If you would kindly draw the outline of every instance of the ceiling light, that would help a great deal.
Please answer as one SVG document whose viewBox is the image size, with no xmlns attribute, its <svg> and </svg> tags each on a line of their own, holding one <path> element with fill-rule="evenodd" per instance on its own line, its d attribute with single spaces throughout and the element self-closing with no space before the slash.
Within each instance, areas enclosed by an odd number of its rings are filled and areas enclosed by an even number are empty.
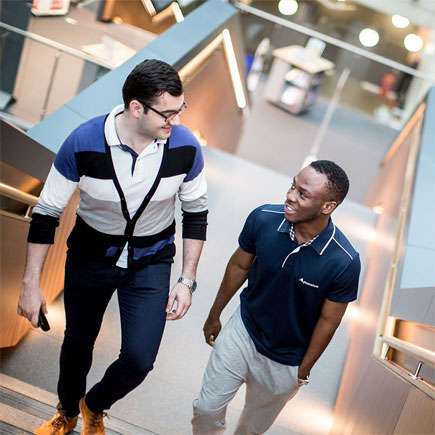
<svg viewBox="0 0 435 435">
<path fill-rule="evenodd" d="M 235 54 L 234 47 L 232 42 L 231 35 L 228 29 L 224 29 L 222 33 L 224 46 L 225 51 L 228 65 L 229 65 L 230 73 L 238 107 L 242 109 L 246 107 L 247 103 L 245 95 L 240 72 Z"/>
<path fill-rule="evenodd" d="M 392 24 L 397 28 L 406 28 L 409 24 L 409 20 L 406 18 L 402 16 L 398 15 L 393 15 L 392 18 Z"/>
<path fill-rule="evenodd" d="M 374 213 L 379 215 L 383 213 L 384 212 L 384 208 L 382 204 L 377 204 L 379 205 L 374 206 L 372 209 Z"/>
<path fill-rule="evenodd" d="M 404 39 L 404 45 L 407 50 L 412 52 L 416 52 L 421 50 L 423 46 L 423 41 L 421 37 L 415 34 L 408 34 Z"/>
<path fill-rule="evenodd" d="M 289 15 L 293 15 L 297 12 L 298 8 L 298 4 L 296 0 L 280 0 L 278 5 L 278 9 L 281 14 L 289 16 Z"/>
<path fill-rule="evenodd" d="M 185 21 L 184 20 L 184 16 L 182 12 L 178 3 L 177 2 L 173 2 L 171 3 L 172 11 L 173 13 L 177 23 Z"/>
<path fill-rule="evenodd" d="M 379 40 L 379 36 L 378 32 L 374 30 L 369 28 L 366 28 L 361 31 L 359 35 L 359 39 L 362 45 L 366 47 L 372 47 L 378 44 Z"/>
</svg>

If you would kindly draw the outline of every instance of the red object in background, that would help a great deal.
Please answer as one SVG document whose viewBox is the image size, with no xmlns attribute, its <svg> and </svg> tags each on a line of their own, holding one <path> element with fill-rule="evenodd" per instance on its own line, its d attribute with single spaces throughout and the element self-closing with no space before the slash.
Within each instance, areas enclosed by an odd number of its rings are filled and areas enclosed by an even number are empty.
<svg viewBox="0 0 435 435">
<path fill-rule="evenodd" d="M 388 94 L 392 89 L 395 83 L 395 78 L 393 74 L 391 73 L 385 73 L 381 80 L 381 84 L 379 92 L 379 95 L 383 98 L 388 98 Z"/>
<path fill-rule="evenodd" d="M 50 9 L 53 10 L 58 9 L 62 9 L 63 7 L 62 1 L 60 0 L 52 0 Z"/>
</svg>

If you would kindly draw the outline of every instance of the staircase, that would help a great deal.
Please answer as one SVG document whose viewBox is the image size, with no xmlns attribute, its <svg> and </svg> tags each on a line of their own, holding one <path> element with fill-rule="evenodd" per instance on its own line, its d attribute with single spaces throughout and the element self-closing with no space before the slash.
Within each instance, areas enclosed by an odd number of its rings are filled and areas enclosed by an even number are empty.
<svg viewBox="0 0 435 435">
<path fill-rule="evenodd" d="M 54 414 L 56 405 L 58 401 L 56 395 L 0 373 L 0 434 L 10 435 L 25 434 L 30 434 L 44 422 L 50 419 Z M 126 422 L 120 419 L 109 416 L 105 418 L 106 435 L 113 435 L 119 434 L 126 435 L 132 435 L 153 434 L 155 433 L 144 429 Z M 81 428 L 81 417 L 79 417 L 79 422 L 72 434 L 80 434 Z"/>
</svg>

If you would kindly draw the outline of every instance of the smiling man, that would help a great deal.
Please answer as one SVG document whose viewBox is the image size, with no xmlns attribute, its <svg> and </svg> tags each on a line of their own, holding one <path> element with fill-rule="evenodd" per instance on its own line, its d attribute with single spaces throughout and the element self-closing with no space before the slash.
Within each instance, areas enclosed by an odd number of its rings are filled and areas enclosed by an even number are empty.
<svg viewBox="0 0 435 435">
<path fill-rule="evenodd" d="M 36 430 L 36 434 L 64 434 L 76 427 L 79 411 L 83 419 L 82 435 L 104 434 L 104 411 L 139 385 L 153 367 L 166 321 L 182 318 L 190 307 L 192 293 L 196 287 L 196 271 L 206 233 L 207 218 L 206 187 L 203 158 L 199 144 L 191 132 L 180 124 L 179 116 L 187 107 L 178 73 L 169 65 L 157 60 L 145 60 L 128 75 L 123 87 L 123 104 L 116 107 L 108 114 L 89 120 L 73 131 L 59 150 L 33 214 L 28 240 L 27 263 L 17 313 L 27 318 L 36 328 L 40 309 L 47 314 L 45 298 L 39 284 L 42 267 L 61 215 L 75 189 L 79 187 L 80 197 L 76 223 L 69 238 L 65 274 L 64 297 L 66 317 L 66 328 L 61 350 L 58 388 L 59 402 L 56 415 L 48 422 Z M 86 378 L 91 366 L 94 343 L 99 332 L 105 310 L 116 289 L 120 311 L 122 339 L 119 358 L 109 366 L 101 380 L 86 393 Z M 169 295 L 170 270 L 175 252 L 174 238 L 175 228 L 175 195 L 180 198 L 183 215 L 183 264 L 182 273 Z"/>
<path fill-rule="evenodd" d="M 283 205 L 262 205 L 250 213 L 239 237 L 239 246 L 229 261 L 217 295 L 204 326 L 205 341 L 213 348 L 204 376 L 200 396 L 194 401 L 193 434 L 219 434 L 224 432 L 226 408 L 242 384 L 247 384 L 245 405 L 236 429 L 235 434 L 262 434 L 271 426 L 284 406 L 307 381 L 312 367 L 328 345 L 345 312 L 348 303 L 356 299 L 360 269 L 359 255 L 331 219 L 331 214 L 344 199 L 348 191 L 349 182 L 344 170 L 331 161 L 319 160 L 302 169 L 294 178 Z M 241 305 L 221 331 L 220 314 L 247 278 L 249 283 L 240 295 Z"/>
</svg>

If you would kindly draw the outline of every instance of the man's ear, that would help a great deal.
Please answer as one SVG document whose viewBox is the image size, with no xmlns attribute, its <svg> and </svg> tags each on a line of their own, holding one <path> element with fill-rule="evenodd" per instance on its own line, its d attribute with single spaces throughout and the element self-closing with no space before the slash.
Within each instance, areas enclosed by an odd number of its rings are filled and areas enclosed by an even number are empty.
<svg viewBox="0 0 435 435">
<path fill-rule="evenodd" d="M 144 112 L 144 108 L 142 104 L 137 100 L 134 99 L 130 101 L 129 106 L 128 108 L 130 112 L 135 118 L 139 118 Z"/>
<path fill-rule="evenodd" d="M 335 201 L 328 201 L 323 204 L 322 211 L 323 214 L 331 214 L 335 209 L 338 205 L 339 204 Z"/>
</svg>

